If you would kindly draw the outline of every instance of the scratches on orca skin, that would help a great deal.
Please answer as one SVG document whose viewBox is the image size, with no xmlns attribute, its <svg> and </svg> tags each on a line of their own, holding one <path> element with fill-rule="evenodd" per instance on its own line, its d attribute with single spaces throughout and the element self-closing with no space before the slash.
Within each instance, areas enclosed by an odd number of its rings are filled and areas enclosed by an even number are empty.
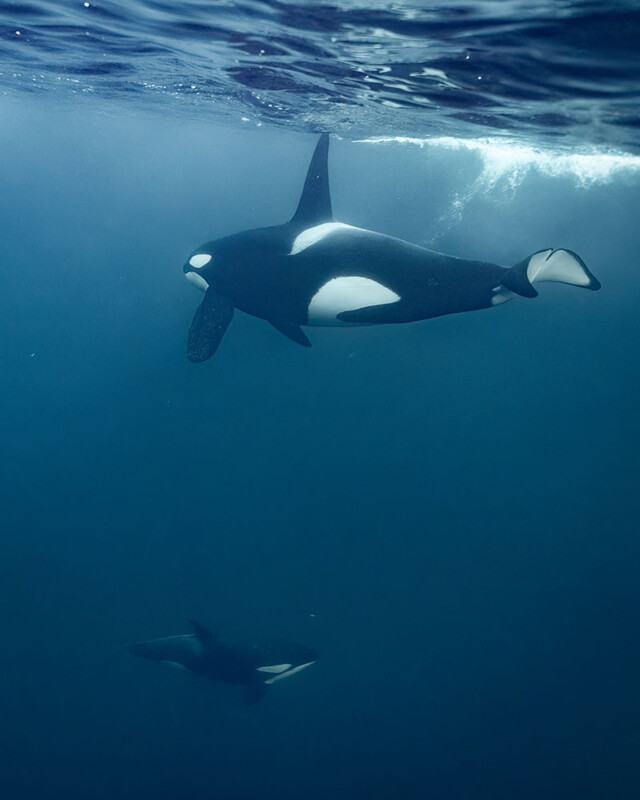
<svg viewBox="0 0 640 800">
<path fill-rule="evenodd" d="M 340 230 L 353 229 L 353 226 L 338 222 L 327 222 L 307 229 L 303 231 L 294 239 L 290 255 L 296 255 L 319 242 L 329 235 Z"/>
</svg>

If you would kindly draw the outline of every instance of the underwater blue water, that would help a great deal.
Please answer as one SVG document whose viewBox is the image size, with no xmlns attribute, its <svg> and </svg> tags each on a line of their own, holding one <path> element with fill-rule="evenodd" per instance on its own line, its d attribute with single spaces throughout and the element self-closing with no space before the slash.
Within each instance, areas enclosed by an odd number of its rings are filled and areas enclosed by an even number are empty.
<svg viewBox="0 0 640 800">
<path fill-rule="evenodd" d="M 442 3 L 430 11 L 416 3 L 53 3 L 4 4 L 0 56 L 0 375 L 1 379 L 0 542 L 0 798 L 163 800 L 342 798 L 634 799 L 638 795 L 640 714 L 638 619 L 640 372 L 638 349 L 640 163 L 637 154 L 637 61 L 630 52 L 638 14 L 632 3 Z M 558 284 L 543 284 L 538 298 L 415 324 L 352 329 L 308 329 L 312 350 L 301 349 L 260 320 L 238 313 L 213 360 L 195 366 L 185 359 L 186 332 L 200 297 L 181 274 L 186 256 L 205 240 L 287 219 L 294 212 L 318 131 L 331 130 L 330 177 L 335 218 L 463 257 L 511 264 L 544 247 L 565 247 L 577 251 L 604 286 L 597 294 Z M 130 642 L 188 632 L 187 618 L 196 618 L 230 640 L 283 636 L 319 649 L 317 665 L 272 687 L 262 703 L 247 708 L 239 691 L 129 657 Z M 457 65 L 498 48 L 500 72 L 482 93 Z M 255 86 L 261 57 L 274 78 L 294 85 Z M 445 78 L 418 80 L 412 67 L 442 71 Z M 509 89 L 506 73 L 518 75 L 519 93 Z"/>
</svg>

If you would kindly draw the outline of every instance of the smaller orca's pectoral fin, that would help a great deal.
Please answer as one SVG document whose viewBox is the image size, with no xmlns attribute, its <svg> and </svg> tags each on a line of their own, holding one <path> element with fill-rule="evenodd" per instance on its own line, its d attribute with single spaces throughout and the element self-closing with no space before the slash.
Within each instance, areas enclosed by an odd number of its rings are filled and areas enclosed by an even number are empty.
<svg viewBox="0 0 640 800">
<path fill-rule="evenodd" d="M 254 705 L 260 701 L 267 693 L 268 687 L 265 683 L 254 683 L 247 686 L 245 695 L 247 704 L 250 705 Z"/>
<path fill-rule="evenodd" d="M 308 348 L 312 346 L 311 343 L 306 335 L 302 330 L 300 326 L 288 323 L 280 323 L 271 321 L 271 325 L 282 334 L 294 342 Z"/>
<path fill-rule="evenodd" d="M 196 363 L 205 361 L 214 355 L 233 317 L 234 307 L 230 298 L 217 294 L 210 288 L 196 311 L 190 327 L 188 339 L 187 356 L 189 360 Z"/>
</svg>

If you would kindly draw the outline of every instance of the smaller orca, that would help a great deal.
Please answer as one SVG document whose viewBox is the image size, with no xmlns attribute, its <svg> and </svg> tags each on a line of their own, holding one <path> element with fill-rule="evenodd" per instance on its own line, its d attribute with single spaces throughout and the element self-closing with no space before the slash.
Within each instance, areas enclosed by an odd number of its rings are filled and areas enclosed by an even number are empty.
<svg viewBox="0 0 640 800">
<path fill-rule="evenodd" d="M 207 628 L 195 621 L 189 620 L 194 630 L 192 634 L 180 635 L 132 644 L 128 649 L 133 655 L 187 670 L 207 680 L 245 687 L 247 703 L 254 704 L 266 694 L 269 685 L 293 675 L 314 663 L 318 657 L 317 651 L 306 646 L 282 640 L 269 640 L 259 643 L 233 643 L 223 642 Z"/>
</svg>

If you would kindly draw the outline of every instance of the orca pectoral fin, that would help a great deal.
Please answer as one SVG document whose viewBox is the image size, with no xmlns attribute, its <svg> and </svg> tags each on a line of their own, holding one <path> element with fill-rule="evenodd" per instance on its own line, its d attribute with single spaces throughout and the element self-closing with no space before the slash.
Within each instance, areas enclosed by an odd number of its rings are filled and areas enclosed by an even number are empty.
<svg viewBox="0 0 640 800">
<path fill-rule="evenodd" d="M 246 701 L 248 705 L 255 705 L 267 694 L 268 687 L 265 683 L 255 683 L 247 686 L 245 695 Z"/>
<path fill-rule="evenodd" d="M 311 343 L 306 335 L 302 330 L 300 326 L 288 323 L 279 323 L 271 321 L 270 323 L 275 329 L 294 342 L 308 348 L 312 346 Z"/>
<path fill-rule="evenodd" d="M 188 359 L 195 363 L 202 362 L 214 355 L 233 317 L 234 307 L 230 298 L 215 293 L 212 289 L 208 289 L 202 302 L 196 311 L 189 330 L 187 352 Z"/>
</svg>

